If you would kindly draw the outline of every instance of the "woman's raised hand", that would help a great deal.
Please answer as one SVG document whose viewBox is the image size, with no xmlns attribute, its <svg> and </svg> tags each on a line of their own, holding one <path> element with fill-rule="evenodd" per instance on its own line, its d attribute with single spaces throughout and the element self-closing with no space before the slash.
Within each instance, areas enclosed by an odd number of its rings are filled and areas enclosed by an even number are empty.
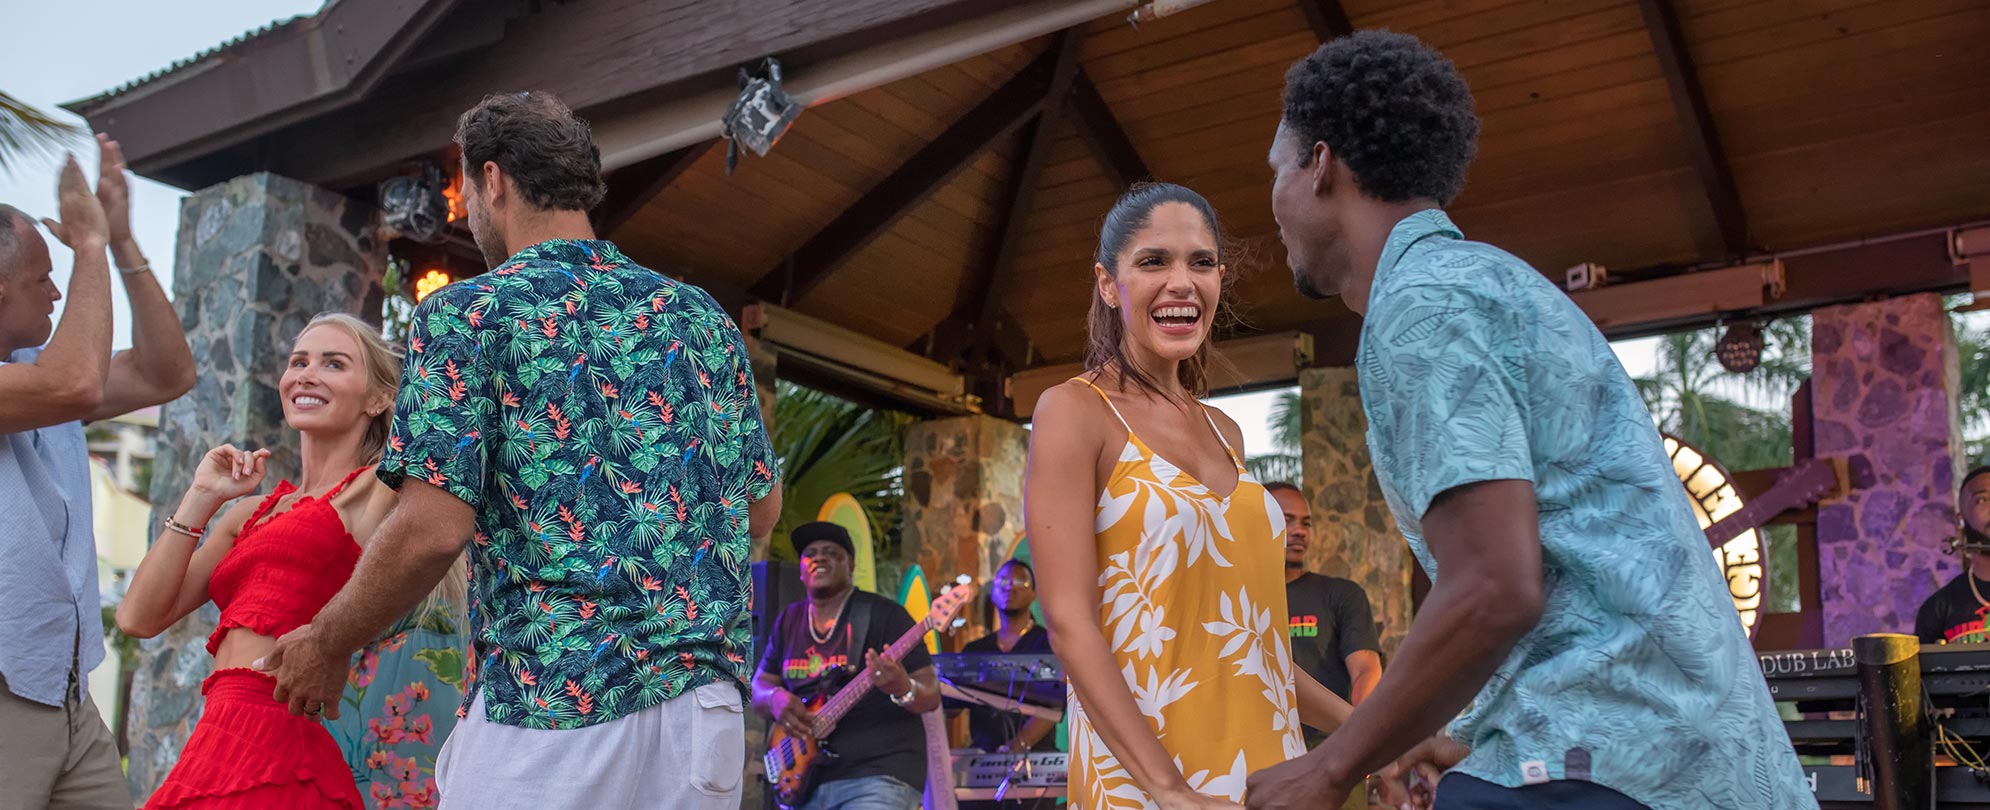
<svg viewBox="0 0 1990 810">
<path fill-rule="evenodd" d="M 191 487 L 221 503 L 253 493 L 260 487 L 266 472 L 266 461 L 271 453 L 266 449 L 245 451 L 230 444 L 224 444 L 209 451 L 198 464 Z"/>
</svg>

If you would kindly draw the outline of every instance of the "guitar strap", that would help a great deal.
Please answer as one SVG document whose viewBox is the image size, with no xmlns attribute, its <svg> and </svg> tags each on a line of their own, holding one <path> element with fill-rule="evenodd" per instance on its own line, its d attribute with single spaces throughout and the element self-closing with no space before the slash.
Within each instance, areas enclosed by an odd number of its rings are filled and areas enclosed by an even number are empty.
<svg viewBox="0 0 1990 810">
<path fill-rule="evenodd" d="M 856 600 L 858 593 L 853 591 L 851 599 L 857 602 L 849 608 L 849 627 L 850 631 L 849 642 L 850 649 L 846 651 L 849 657 L 850 665 L 860 673 L 864 666 L 864 649 L 863 645 L 868 638 L 868 629 L 872 603 L 869 599 Z M 877 650 L 881 655 L 884 650 Z"/>
</svg>

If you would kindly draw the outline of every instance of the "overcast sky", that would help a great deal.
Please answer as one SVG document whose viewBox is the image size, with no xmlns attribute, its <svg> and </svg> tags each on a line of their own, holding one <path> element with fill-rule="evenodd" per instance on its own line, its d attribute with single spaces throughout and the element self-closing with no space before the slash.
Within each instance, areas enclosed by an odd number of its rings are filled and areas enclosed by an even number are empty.
<svg viewBox="0 0 1990 810">
<path fill-rule="evenodd" d="M 130 0 L 64 0 L 12 3 L 0 35 L 0 89 L 53 115 L 84 124 L 55 105 L 95 95 L 170 65 L 275 20 L 316 11 L 319 0 L 199 0 L 195 5 Z M 170 292 L 181 190 L 134 177 L 132 208 L 136 238 Z M 54 215 L 58 155 L 24 159 L 10 172 L 0 173 L 0 199 L 39 217 Z M 1219 404 L 1245 429 L 1247 447 L 1254 453 L 1269 449 L 1269 434 L 1264 427 L 1275 391 L 1225 399 Z M 1653 362 L 1651 340 L 1618 343 L 1618 352 L 1633 375 L 1645 373 Z M 129 318 L 121 287 L 115 286 L 116 346 L 129 346 Z M 66 287 L 71 255 L 51 238 L 50 245 L 58 282 Z M 76 146 L 88 172 L 95 177 L 95 152 L 81 141 Z"/>
<path fill-rule="evenodd" d="M 160 69 L 275 20 L 316 11 L 319 0 L 199 0 L 193 3 L 140 2 L 136 0 L 60 0 L 56 2 L 10 2 L 5 13 L 6 24 L 0 27 L 0 90 L 57 117 L 84 126 L 84 122 L 55 105 L 92 96 Z M 179 202 L 186 192 L 133 176 L 132 210 L 134 234 L 170 293 Z M 56 215 L 55 188 L 60 155 L 20 158 L 11 171 L 0 172 L 0 199 L 38 218 Z M 129 346 L 129 316 L 121 285 L 114 284 L 115 345 Z M 72 255 L 52 238 L 48 238 L 59 284 L 66 286 Z M 95 147 L 80 140 L 73 148 L 93 179 L 96 173 Z"/>
</svg>

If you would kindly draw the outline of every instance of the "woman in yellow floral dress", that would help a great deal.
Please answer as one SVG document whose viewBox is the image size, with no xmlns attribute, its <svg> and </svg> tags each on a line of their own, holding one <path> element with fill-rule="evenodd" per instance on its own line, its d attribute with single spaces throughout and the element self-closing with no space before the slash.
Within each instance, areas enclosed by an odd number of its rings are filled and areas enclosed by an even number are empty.
<svg viewBox="0 0 1990 810">
<path fill-rule="evenodd" d="M 1269 494 L 1241 466 L 1241 432 L 1230 418 L 1196 401 L 1205 392 L 1211 333 L 1228 279 L 1215 212 L 1201 196 L 1179 185 L 1145 183 L 1126 192 L 1105 219 L 1096 260 L 1085 375 L 1045 392 L 1036 408 L 1025 499 L 1028 527 L 1047 623 L 1071 685 L 1072 806 L 1086 810 L 1233 808 L 1243 799 L 1247 774 L 1304 753 L 1300 722 L 1331 730 L 1349 710 L 1346 704 L 1291 665 L 1284 594 L 1282 514 Z"/>
</svg>

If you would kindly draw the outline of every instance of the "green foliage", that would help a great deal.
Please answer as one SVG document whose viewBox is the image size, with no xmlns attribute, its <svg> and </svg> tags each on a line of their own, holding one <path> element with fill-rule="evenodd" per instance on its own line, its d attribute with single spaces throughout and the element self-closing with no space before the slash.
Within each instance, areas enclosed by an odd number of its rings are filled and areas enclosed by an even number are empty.
<svg viewBox="0 0 1990 810">
<path fill-rule="evenodd" d="M 12 169 L 22 159 L 44 157 L 80 142 L 86 131 L 75 125 L 58 120 L 4 92 L 0 92 L 0 170 Z"/>
<path fill-rule="evenodd" d="M 465 671 L 466 660 L 462 650 L 457 648 L 438 648 L 420 649 L 414 657 L 424 663 L 434 676 L 442 682 L 462 691 L 466 686 Z"/>
<path fill-rule="evenodd" d="M 916 420 L 903 413 L 870 409 L 816 390 L 779 381 L 771 437 L 783 467 L 783 512 L 768 553 L 773 560 L 794 561 L 794 553 L 786 538 L 792 527 L 814 520 L 823 503 L 834 493 L 849 492 L 867 511 L 875 544 L 875 559 L 881 561 L 897 559 L 905 433 Z"/>
<path fill-rule="evenodd" d="M 1281 393 L 1274 402 L 1266 418 L 1266 426 L 1271 436 L 1271 448 L 1267 451 L 1245 458 L 1245 467 L 1261 482 L 1281 481 L 1299 484 L 1302 476 L 1301 431 L 1302 406 L 1299 392 L 1295 389 Z"/>
</svg>

